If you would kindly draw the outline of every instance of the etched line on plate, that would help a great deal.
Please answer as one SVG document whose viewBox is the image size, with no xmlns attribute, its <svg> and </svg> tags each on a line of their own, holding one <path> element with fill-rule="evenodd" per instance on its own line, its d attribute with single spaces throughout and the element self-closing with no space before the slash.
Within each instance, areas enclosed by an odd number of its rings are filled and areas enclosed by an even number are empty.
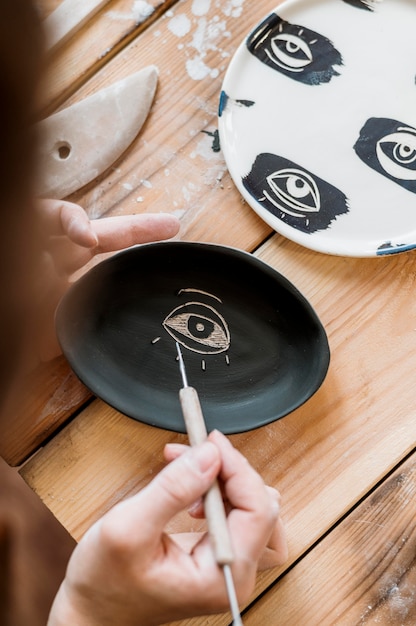
<svg viewBox="0 0 416 626">
<path fill-rule="evenodd" d="M 197 293 L 208 296 L 215 299 L 222 304 L 222 300 L 218 297 L 212 294 L 202 290 L 191 288 L 183 288 L 185 289 L 181 289 L 178 291 L 178 295 L 180 295 L 183 293 Z"/>
<path fill-rule="evenodd" d="M 202 355 L 219 354 L 228 351 L 231 341 L 229 326 L 222 314 L 213 306 L 199 299 L 192 299 L 171 310 L 162 322 L 163 329 L 177 342 L 184 348 Z M 204 290 L 189 287 L 179 289 L 176 293 L 177 297 L 190 294 L 196 294 L 223 304 L 221 298 Z M 205 357 L 201 362 L 201 369 L 206 372 L 207 366 Z M 156 337 L 150 341 L 153 345 L 160 341 L 161 337 Z M 230 366 L 229 355 L 225 353 L 225 363 Z"/>
</svg>

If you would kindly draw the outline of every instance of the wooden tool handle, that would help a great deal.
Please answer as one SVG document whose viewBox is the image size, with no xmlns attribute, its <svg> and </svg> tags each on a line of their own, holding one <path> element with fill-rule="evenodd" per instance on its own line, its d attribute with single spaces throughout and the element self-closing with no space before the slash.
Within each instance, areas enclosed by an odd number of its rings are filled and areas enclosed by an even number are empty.
<svg viewBox="0 0 416 626">
<path fill-rule="evenodd" d="M 217 480 L 205 495 L 204 502 L 205 517 L 208 525 L 208 529 L 217 563 L 221 565 L 230 564 L 234 561 L 234 557 L 227 525 L 227 521 L 221 491 Z M 185 422 L 189 439 L 192 446 L 201 444 L 207 439 L 207 432 L 203 415 L 197 392 L 193 387 L 183 387 L 179 393 L 180 401 Z"/>
</svg>

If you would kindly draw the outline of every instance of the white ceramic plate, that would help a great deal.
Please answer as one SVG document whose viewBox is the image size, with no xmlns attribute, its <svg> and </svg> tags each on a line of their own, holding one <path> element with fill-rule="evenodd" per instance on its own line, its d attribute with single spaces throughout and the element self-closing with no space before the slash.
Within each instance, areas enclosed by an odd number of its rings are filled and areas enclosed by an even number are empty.
<svg viewBox="0 0 416 626">
<path fill-rule="evenodd" d="M 324 253 L 363 257 L 397 253 L 416 248 L 416 4 L 414 0 L 286 0 L 249 33 L 233 57 L 224 80 L 219 109 L 219 127 L 221 146 L 232 178 L 247 202 L 273 229 L 297 243 Z"/>
</svg>

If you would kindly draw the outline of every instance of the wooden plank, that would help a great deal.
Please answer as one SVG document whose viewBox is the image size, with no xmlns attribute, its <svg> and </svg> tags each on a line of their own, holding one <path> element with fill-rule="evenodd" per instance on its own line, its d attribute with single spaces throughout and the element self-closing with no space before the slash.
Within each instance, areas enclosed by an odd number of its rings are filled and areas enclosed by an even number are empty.
<svg viewBox="0 0 416 626">
<path fill-rule="evenodd" d="M 187 0 L 110 0 L 108 5 L 78 33 L 76 38 L 67 42 L 54 53 L 48 64 L 48 69 L 39 98 L 39 108 L 44 117 L 60 106 L 98 71 L 130 44 L 129 56 L 137 54 L 148 63 L 158 62 L 163 55 L 165 65 L 177 64 L 177 70 L 171 68 L 169 72 L 172 82 L 176 82 L 179 77 L 187 73 L 186 64 L 193 64 L 195 70 L 208 72 L 202 81 L 220 85 L 228 62 L 232 54 L 251 28 L 279 4 L 282 0 L 264 0 L 260 3 L 238 1 L 235 5 L 229 0 L 217 7 L 217 3 L 192 3 Z M 57 5 L 56 0 L 37 0 L 43 15 L 48 15 Z M 137 46 L 139 34 L 143 45 Z M 148 26 L 152 26 L 151 32 L 147 34 Z M 145 42 L 140 36 L 146 34 Z M 188 90 L 183 91 L 184 98 Z"/>
<path fill-rule="evenodd" d="M 416 302 L 412 297 L 416 276 L 416 256 L 411 254 L 375 259 L 354 259 L 328 256 L 304 249 L 276 235 L 259 250 L 257 255 L 289 278 L 312 303 L 328 332 L 332 355 L 329 373 L 322 387 L 304 406 L 278 422 L 245 434 L 234 435 L 231 439 L 261 473 L 266 482 L 279 488 L 283 494 L 283 512 L 289 538 L 290 564 L 303 554 L 413 448 L 416 440 L 416 399 L 408 375 L 416 369 Z M 147 481 L 160 466 L 161 449 L 175 435 L 132 422 L 96 400 L 22 469 L 23 477 L 73 535 L 79 539 L 92 522 L 120 498 L 129 495 Z M 281 570 L 273 570 L 259 574 L 256 594 L 275 581 Z M 224 617 L 211 617 L 205 624 L 225 624 Z M 188 529 L 185 517 L 176 522 L 175 529 Z M 140 451 L 143 447 L 148 452 L 143 456 Z"/>
<path fill-rule="evenodd" d="M 416 623 L 416 603 L 415 599 L 416 577 L 415 551 L 416 541 L 415 501 L 416 491 L 416 458 L 415 454 L 405 463 L 280 581 L 244 615 L 244 626 L 256 626 L 260 624 L 295 626 L 302 624 L 317 626 L 322 624 L 369 625 L 410 625 Z"/>
<path fill-rule="evenodd" d="M 11 466 L 18 466 L 39 447 L 72 415 L 91 398 L 91 394 L 70 369 L 65 358 L 61 356 L 48 363 L 40 365 L 23 380 L 16 396 L 16 400 L 10 412 L 6 412 L 0 419 L 0 456 Z"/>
<path fill-rule="evenodd" d="M 47 48 L 50 51 L 60 45 L 70 37 L 74 36 L 88 20 L 104 6 L 108 0 L 64 0 L 52 14 L 47 17 L 44 24 L 46 34 Z"/>
<path fill-rule="evenodd" d="M 101 67 L 107 63 L 125 46 L 168 10 L 178 0 L 148 0 L 141 2 L 130 0 L 109 0 L 99 13 L 82 25 L 76 36 L 67 40 L 48 54 L 46 71 L 39 97 L 39 111 L 42 116 L 46 116 L 60 106 Z M 42 14 L 50 18 L 50 0 L 37 0 Z M 58 10 L 62 4 L 54 4 L 54 8 Z"/>
<path fill-rule="evenodd" d="M 61 4 L 63 0 L 34 0 L 34 3 L 36 6 L 41 19 L 45 19 Z"/>
</svg>

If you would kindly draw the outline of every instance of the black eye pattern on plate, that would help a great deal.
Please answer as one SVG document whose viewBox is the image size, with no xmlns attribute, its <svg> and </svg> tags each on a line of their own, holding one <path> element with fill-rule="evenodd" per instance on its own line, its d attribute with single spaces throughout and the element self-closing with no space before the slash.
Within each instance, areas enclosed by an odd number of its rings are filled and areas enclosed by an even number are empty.
<svg viewBox="0 0 416 626">
<path fill-rule="evenodd" d="M 292 24 L 282 19 L 277 14 L 272 13 L 250 34 L 246 41 L 247 49 L 262 62 L 285 75 L 296 80 L 309 85 L 318 85 L 322 83 L 328 83 L 333 77 L 340 75 L 333 66 L 342 64 L 342 57 L 330 40 L 320 34 L 302 26 Z"/>
<path fill-rule="evenodd" d="M 348 202 L 346 197 L 340 190 L 284 157 L 268 153 L 263 153 L 257 156 L 249 174 L 242 179 L 243 185 L 258 202 L 271 213 L 289 225 L 306 233 L 327 229 L 331 223 L 337 216 L 348 212 Z"/>
<path fill-rule="evenodd" d="M 354 7 L 370 11 L 374 11 L 375 6 L 376 2 L 378 2 L 381 0 L 343 0 L 345 3 L 349 4 Z"/>
<path fill-rule="evenodd" d="M 361 130 L 359 138 L 354 146 L 355 152 L 366 165 L 411 192 L 416 193 L 416 129 L 396 120 L 385 118 L 369 118 Z"/>
</svg>

